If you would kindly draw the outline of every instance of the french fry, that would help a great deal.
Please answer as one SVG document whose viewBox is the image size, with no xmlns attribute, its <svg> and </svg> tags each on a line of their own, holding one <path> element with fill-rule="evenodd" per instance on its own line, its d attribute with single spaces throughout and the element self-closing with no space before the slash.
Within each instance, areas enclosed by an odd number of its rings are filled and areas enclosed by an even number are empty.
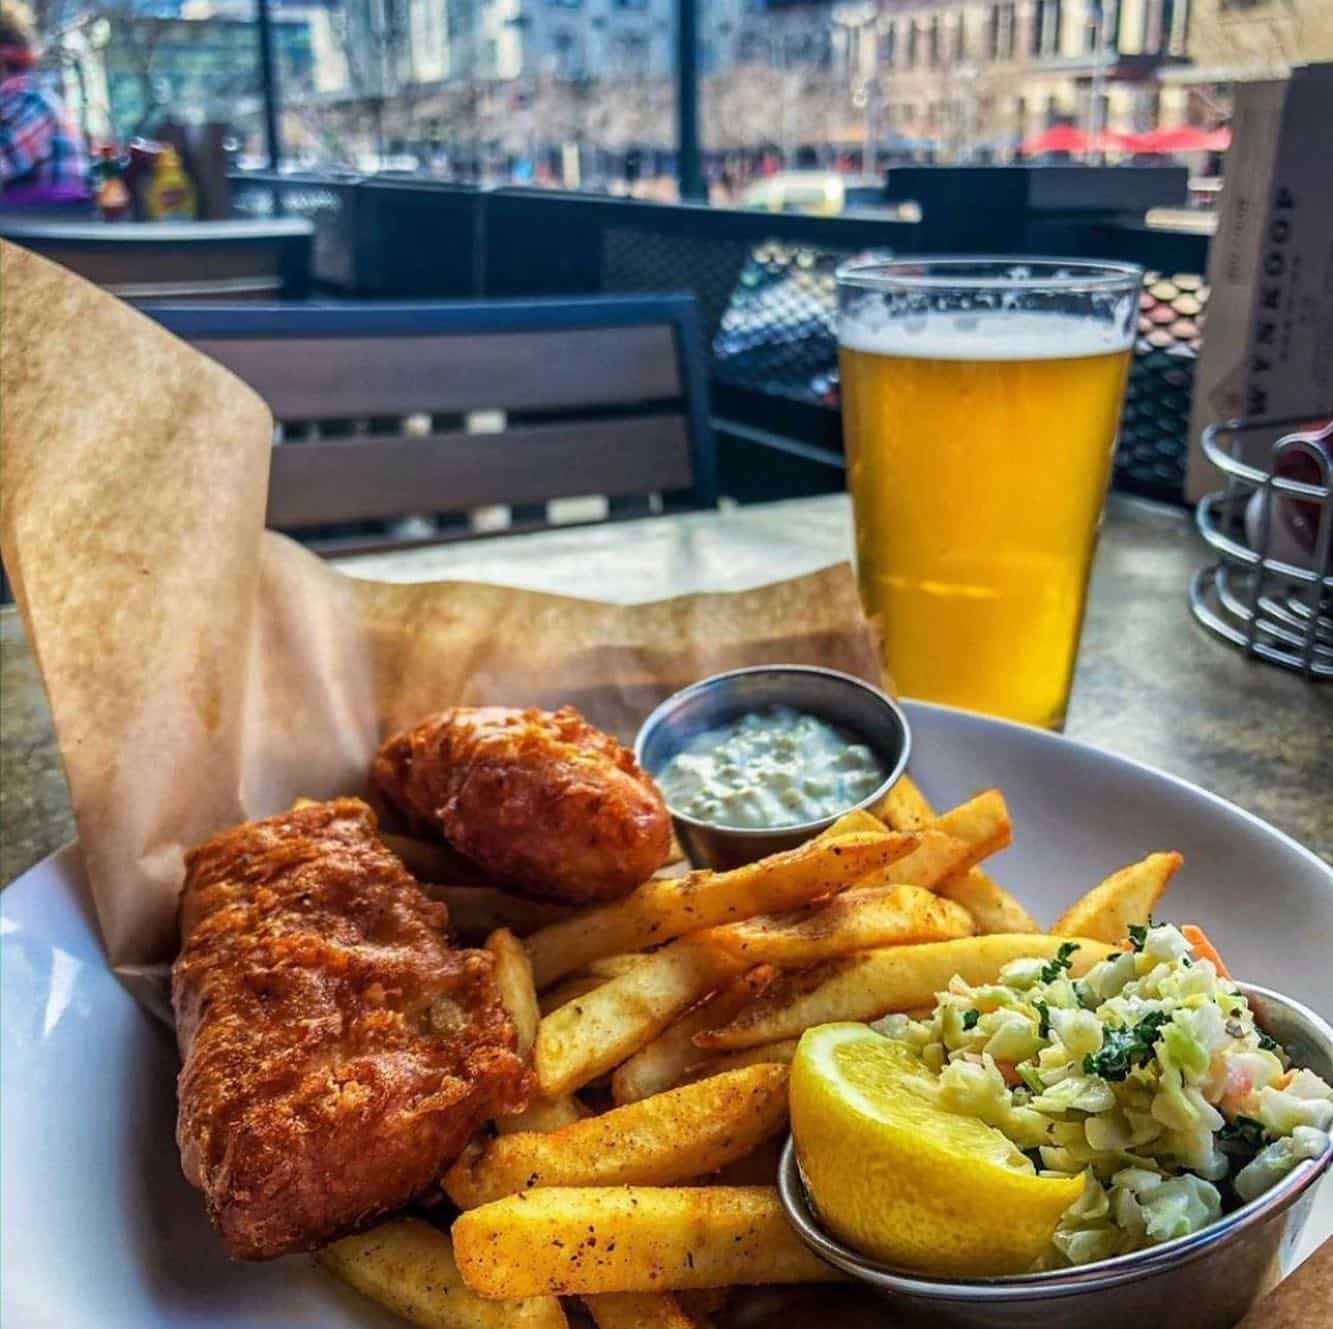
<svg viewBox="0 0 1333 1329">
<path fill-rule="evenodd" d="M 875 814 L 893 830 L 910 831 L 929 828 L 936 819 L 937 813 L 909 775 L 904 773 L 875 808 Z"/>
<path fill-rule="evenodd" d="M 968 908 L 980 933 L 1039 932 L 1040 928 L 1017 899 L 986 874 L 980 867 L 973 866 L 965 872 L 945 879 L 937 888 L 939 894 Z M 891 828 L 906 832 L 920 831 L 939 824 L 935 810 L 908 775 L 904 775 L 893 787 L 877 809 Z"/>
<path fill-rule="evenodd" d="M 1073 904 L 1053 927 L 1052 932 L 1060 936 L 1088 936 L 1110 943 L 1117 943 L 1126 939 L 1129 925 L 1146 925 L 1156 903 L 1183 862 L 1182 856 L 1175 851 L 1153 854 L 1112 874 Z"/>
<path fill-rule="evenodd" d="M 785 913 L 761 915 L 699 934 L 704 939 L 749 962 L 765 962 L 789 968 L 805 967 L 831 957 L 888 945 L 937 941 L 972 935 L 975 927 L 966 909 L 917 886 L 902 885 L 879 888 L 854 888 L 821 903 Z"/>
<path fill-rule="evenodd" d="M 917 847 L 898 862 L 868 875 L 856 884 L 862 888 L 882 887 L 907 884 L 930 890 L 947 878 L 965 870 L 977 860 L 979 850 L 968 842 L 933 829 L 916 833 Z"/>
<path fill-rule="evenodd" d="M 541 1021 L 534 1050 L 534 1063 L 542 1095 L 552 1098 L 571 1092 L 621 1063 L 661 1032 L 677 1015 L 714 988 L 736 976 L 746 966 L 723 951 L 691 938 L 683 938 L 663 947 L 626 972 L 551 1012 Z"/>
<path fill-rule="evenodd" d="M 585 971 L 566 979 L 539 995 L 539 1008 L 543 1017 L 571 1001 L 592 991 L 609 981 L 606 977 Z"/>
<path fill-rule="evenodd" d="M 405 1218 L 390 1221 L 331 1244 L 317 1253 L 316 1260 L 342 1281 L 413 1324 L 428 1329 L 567 1329 L 568 1321 L 558 1300 L 550 1296 L 508 1301 L 485 1300 L 469 1289 L 461 1278 L 449 1236 L 425 1222 Z"/>
<path fill-rule="evenodd" d="M 990 789 L 936 819 L 933 825 L 918 832 L 918 846 L 913 852 L 897 861 L 885 870 L 867 878 L 861 885 L 908 884 L 934 889 L 943 881 L 966 872 L 987 856 L 1007 846 L 1012 839 L 1012 825 L 1002 794 Z"/>
<path fill-rule="evenodd" d="M 885 823 L 871 812 L 864 809 L 856 809 L 841 816 L 815 838 L 820 841 L 826 841 L 863 833 L 872 833 L 885 834 L 889 829 Z"/>
<path fill-rule="evenodd" d="M 550 1133 L 511 1134 L 491 1140 L 478 1154 L 465 1153 L 444 1176 L 443 1189 L 460 1208 L 469 1209 L 521 1191 L 553 1186 L 676 1185 L 715 1171 L 740 1158 L 783 1128 L 787 1119 L 787 1067 L 763 1063 L 650 1097 Z"/>
<path fill-rule="evenodd" d="M 671 1293 L 606 1293 L 583 1298 L 583 1303 L 598 1329 L 698 1329 L 697 1322 L 685 1312 Z"/>
<path fill-rule="evenodd" d="M 1007 891 L 1002 888 L 979 867 L 973 867 L 965 873 L 946 879 L 935 890 L 940 898 L 950 900 L 964 907 L 971 916 L 979 933 L 1036 933 L 1042 931 L 1024 907 Z"/>
<path fill-rule="evenodd" d="M 658 1292 L 739 1284 L 826 1281 L 843 1277 L 815 1257 L 788 1226 L 774 1187 L 550 1188 L 508 1197 L 464 1213 L 453 1226 L 454 1248 L 464 1282 L 481 1296 L 499 1298 L 617 1292 Z"/>
<path fill-rule="evenodd" d="M 631 952 L 606 956 L 591 961 L 583 972 L 590 976 L 599 978 L 604 981 L 621 975 L 645 958 L 643 952 Z"/>
<path fill-rule="evenodd" d="M 915 846 L 914 839 L 881 831 L 814 839 L 796 848 L 728 872 L 697 871 L 682 878 L 652 879 L 621 899 L 583 912 L 534 933 L 526 942 L 539 992 L 566 975 L 582 970 L 599 957 L 634 951 L 756 913 L 791 908 L 827 893 L 839 890 L 909 854 Z"/>
<path fill-rule="evenodd" d="M 699 1329 L 669 1292 L 608 1292 L 599 1297 L 583 1297 L 584 1305 L 598 1329 L 650 1329 L 660 1325 L 667 1329 Z M 533 1119 L 532 1130 L 556 1130 L 588 1116 L 588 1110 L 575 1097 L 558 1098 L 552 1105 L 542 1102 L 523 1115 Z M 557 1121 L 561 1109 L 568 1109 L 572 1114 L 568 1121 Z M 544 1109 L 550 1114 L 547 1118 L 539 1118 Z"/>
<path fill-rule="evenodd" d="M 699 1179 L 701 1184 L 728 1186 L 771 1185 L 777 1175 L 785 1142 L 785 1135 L 777 1135 L 758 1145 L 742 1158 L 731 1163 L 705 1179 Z"/>
<path fill-rule="evenodd" d="M 730 1073 L 746 1067 L 765 1064 L 778 1064 L 789 1065 L 794 1058 L 799 1039 L 793 1038 L 727 1053 L 703 1054 L 701 1059 L 697 1059 L 683 1077 L 683 1083 L 694 1083 L 716 1075 Z M 696 1047 L 696 1058 L 701 1058 L 701 1052 Z"/>
<path fill-rule="evenodd" d="M 483 938 L 499 928 L 507 928 L 522 938 L 540 928 L 570 917 L 576 911 L 569 906 L 552 902 L 526 899 L 490 885 L 447 885 L 422 881 L 421 888 L 430 898 L 444 902 L 448 906 L 451 929 L 459 935 L 472 938 Z"/>
<path fill-rule="evenodd" d="M 541 1017 L 530 967 L 525 950 L 513 933 L 506 929 L 498 929 L 487 938 L 486 949 L 492 954 L 494 962 L 494 978 L 501 1001 L 514 1024 L 517 1034 L 517 1051 L 526 1060 L 531 1051 Z"/>
<path fill-rule="evenodd" d="M 1012 824 L 1005 800 L 998 789 L 989 789 L 939 816 L 931 828 L 973 845 L 984 858 L 1008 846 L 1012 839 Z"/>
<path fill-rule="evenodd" d="M 778 971 L 772 966 L 756 967 L 712 994 L 682 1015 L 617 1069 L 612 1078 L 612 1097 L 619 1106 L 635 1102 L 674 1087 L 701 1056 L 693 1041 L 695 1033 L 728 1022 L 776 979 Z"/>
<path fill-rule="evenodd" d="M 872 1020 L 890 1012 L 933 1005 L 935 993 L 944 989 L 955 974 L 971 984 L 994 982 L 1005 963 L 1027 956 L 1053 959 L 1063 938 L 1042 934 L 995 934 L 940 942 L 884 948 L 830 961 L 780 980 L 726 1026 L 695 1035 L 695 1045 L 708 1050 L 731 1050 L 760 1046 L 798 1037 L 808 1027 L 829 1022 Z M 1071 973 L 1078 977 L 1114 948 L 1098 940 L 1079 937 L 1079 949 L 1073 954 Z"/>
<path fill-rule="evenodd" d="M 552 1100 L 533 1098 L 526 1109 L 521 1113 L 498 1117 L 494 1123 L 497 1133 L 502 1136 L 526 1132 L 542 1132 L 555 1131 L 578 1122 L 591 1115 L 589 1110 L 572 1094 Z"/>
</svg>

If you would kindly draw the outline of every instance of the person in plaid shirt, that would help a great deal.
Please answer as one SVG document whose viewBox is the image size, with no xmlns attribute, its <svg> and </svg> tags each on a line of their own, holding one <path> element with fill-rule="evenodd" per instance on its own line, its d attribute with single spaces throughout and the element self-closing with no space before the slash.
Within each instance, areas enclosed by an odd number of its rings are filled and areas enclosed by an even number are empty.
<svg viewBox="0 0 1333 1329">
<path fill-rule="evenodd" d="M 89 202 L 88 161 L 81 138 L 60 101 L 32 72 L 36 61 L 31 22 L 23 8 L 7 0 L 0 4 L 0 207 L 63 210 Z"/>
</svg>

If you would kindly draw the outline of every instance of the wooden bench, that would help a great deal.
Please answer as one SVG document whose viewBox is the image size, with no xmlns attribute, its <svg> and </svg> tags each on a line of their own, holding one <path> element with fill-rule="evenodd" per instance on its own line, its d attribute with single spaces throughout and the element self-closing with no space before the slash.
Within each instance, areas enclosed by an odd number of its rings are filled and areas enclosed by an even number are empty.
<svg viewBox="0 0 1333 1329">
<path fill-rule="evenodd" d="M 281 426 L 270 475 L 268 522 L 326 553 L 443 540 L 552 524 L 561 501 L 595 496 L 606 501 L 589 509 L 600 519 L 716 505 L 716 459 L 707 414 L 706 362 L 696 307 L 689 295 L 402 305 L 203 308 L 146 307 L 145 312 L 255 387 Z M 421 513 L 417 531 L 329 530 L 347 523 L 382 522 Z"/>
</svg>

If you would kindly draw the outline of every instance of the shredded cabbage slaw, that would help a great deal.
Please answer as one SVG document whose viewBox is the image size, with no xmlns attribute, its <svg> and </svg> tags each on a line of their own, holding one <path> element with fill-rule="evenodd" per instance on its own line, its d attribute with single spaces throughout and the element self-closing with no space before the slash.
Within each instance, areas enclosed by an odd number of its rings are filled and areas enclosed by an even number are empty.
<svg viewBox="0 0 1333 1329">
<path fill-rule="evenodd" d="M 1234 1207 L 1263 1193 L 1299 1163 L 1331 1147 L 1333 1088 L 1309 1070 L 1291 1068 L 1286 1053 L 1257 1027 L 1245 997 L 1175 926 L 1132 927 L 1128 950 L 1097 964 L 1079 981 L 1067 976 L 1073 941 L 1054 960 L 1020 959 L 1004 967 L 996 983 L 972 987 L 956 976 L 925 1020 L 894 1014 L 874 1023 L 876 1031 L 912 1045 L 936 1076 L 940 1105 L 984 1121 L 1011 1139 L 1044 1175 L 1086 1175 L 1086 1191 L 1062 1218 L 1039 1268 L 1059 1268 L 1124 1254 L 1197 1231 Z"/>
</svg>

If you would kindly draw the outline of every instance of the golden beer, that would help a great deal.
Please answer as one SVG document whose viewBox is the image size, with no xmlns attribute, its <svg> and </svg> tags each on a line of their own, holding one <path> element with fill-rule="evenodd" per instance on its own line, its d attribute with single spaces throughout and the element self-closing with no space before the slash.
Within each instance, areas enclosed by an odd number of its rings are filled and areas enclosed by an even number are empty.
<svg viewBox="0 0 1333 1329">
<path fill-rule="evenodd" d="M 881 625 L 888 669 L 903 694 L 1056 728 L 1063 723 L 1073 673 L 1098 522 L 1107 486 L 1130 355 L 1128 338 L 1064 314 L 1034 315 L 996 311 L 962 324 L 943 316 L 901 336 L 891 325 L 859 333 L 844 316 L 840 352 L 842 402 L 849 482 L 855 513 L 858 576 L 867 610 Z"/>
</svg>

